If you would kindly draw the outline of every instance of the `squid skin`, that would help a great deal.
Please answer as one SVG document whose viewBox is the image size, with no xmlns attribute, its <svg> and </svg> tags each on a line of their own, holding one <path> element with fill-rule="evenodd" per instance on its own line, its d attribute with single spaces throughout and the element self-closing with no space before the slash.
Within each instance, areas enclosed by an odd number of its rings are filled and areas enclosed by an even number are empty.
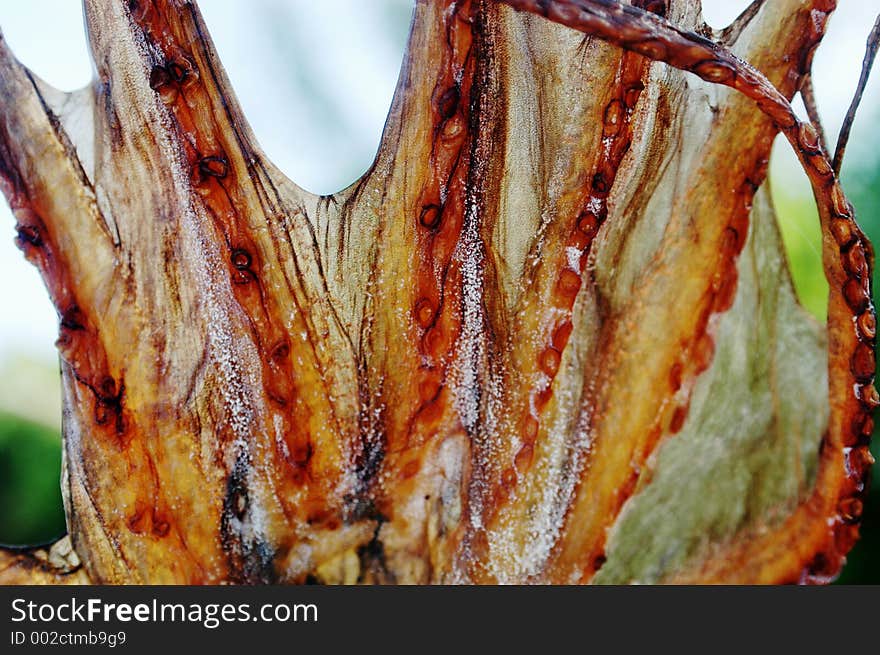
<svg viewBox="0 0 880 655">
<path fill-rule="evenodd" d="M 63 95 L 29 73 L 0 41 L 0 180 L 17 221 L 17 243 L 42 274 L 59 315 L 64 407 L 64 495 L 70 536 L 50 550 L 0 551 L 0 583 L 339 583 L 824 582 L 834 578 L 856 538 L 870 466 L 876 321 L 871 292 L 872 251 L 812 126 L 797 119 L 790 105 L 822 36 L 833 1 L 758 3 L 712 41 L 694 0 L 623 4 L 606 0 L 418 0 L 407 52 L 375 163 L 351 188 L 320 198 L 297 187 L 264 157 L 241 111 L 195 3 L 182 0 L 84 1 L 97 79 L 87 89 Z M 797 304 L 764 182 L 772 139 L 781 131 L 792 144 L 812 184 L 823 230 L 823 264 L 831 287 L 827 326 L 816 325 Z"/>
</svg>

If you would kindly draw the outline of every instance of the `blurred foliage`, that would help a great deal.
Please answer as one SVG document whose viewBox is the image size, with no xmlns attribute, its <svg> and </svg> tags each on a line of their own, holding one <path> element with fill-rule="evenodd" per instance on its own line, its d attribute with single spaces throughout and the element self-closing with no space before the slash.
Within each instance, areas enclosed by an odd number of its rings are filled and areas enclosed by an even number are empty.
<svg viewBox="0 0 880 655">
<path fill-rule="evenodd" d="M 823 273 L 821 249 L 821 235 L 816 207 L 805 175 L 797 170 L 803 177 L 802 184 L 794 184 L 788 179 L 793 172 L 787 171 L 774 172 L 771 178 L 771 191 L 797 294 L 802 305 L 822 323 L 827 319 L 827 302 L 829 287 Z M 777 142 L 776 147 L 789 147 L 787 142 Z"/>
<path fill-rule="evenodd" d="M 4 508 L 3 519 L 0 523 L 0 543 L 15 544 L 31 544 L 42 543 L 64 534 L 65 522 L 60 487 L 61 458 L 60 437 L 57 431 L 27 420 L 2 412 L 0 416 L 0 507 Z"/>
</svg>

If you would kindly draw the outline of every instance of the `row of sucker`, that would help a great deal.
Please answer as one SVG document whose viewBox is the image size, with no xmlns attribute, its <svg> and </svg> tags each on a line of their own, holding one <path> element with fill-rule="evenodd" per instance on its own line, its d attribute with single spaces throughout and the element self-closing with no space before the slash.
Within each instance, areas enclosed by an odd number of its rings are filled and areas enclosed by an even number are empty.
<svg viewBox="0 0 880 655">
<path fill-rule="evenodd" d="M 602 114 L 601 152 L 597 158 L 577 214 L 571 217 L 563 249 L 565 255 L 552 275 L 555 279 L 549 299 L 549 310 L 543 314 L 549 318 L 539 330 L 545 340 L 537 355 L 537 376 L 530 388 L 526 410 L 518 425 L 519 444 L 512 459 L 499 469 L 499 478 L 492 487 L 492 496 L 487 504 L 487 523 L 502 508 L 534 465 L 543 416 L 554 391 L 553 383 L 560 369 L 562 358 L 574 328 L 572 318 L 574 304 L 584 284 L 589 284 L 591 276 L 588 264 L 593 243 L 608 215 L 608 201 L 619 167 L 631 145 L 633 116 L 640 96 L 645 87 L 643 80 L 649 61 L 637 55 L 624 54 L 619 65 L 612 92 Z M 653 3 L 654 11 L 666 11 L 663 3 Z"/>
<path fill-rule="evenodd" d="M 393 449 L 408 447 L 415 434 L 430 434 L 442 417 L 451 392 L 447 387 L 446 371 L 461 321 L 454 303 L 455 294 L 450 287 L 450 262 L 462 228 L 464 200 L 464 181 L 470 117 L 469 99 L 473 75 L 471 1 L 456 0 L 442 14 L 442 29 L 445 36 L 445 47 L 431 98 L 432 138 L 428 180 L 419 197 L 415 219 L 417 228 L 415 262 L 416 300 L 412 308 L 412 316 L 419 339 L 420 364 L 417 385 L 420 404 L 409 432 L 399 437 L 405 442 L 392 444 Z M 417 469 L 404 466 L 401 474 L 410 478 Z"/>
<path fill-rule="evenodd" d="M 140 27 L 157 58 L 150 73 L 150 86 L 171 111 L 190 171 L 190 184 L 226 242 L 228 271 L 232 291 L 239 306 L 245 309 L 252 337 L 263 355 L 262 379 L 272 416 L 273 442 L 272 461 L 278 463 L 267 468 L 274 472 L 273 495 L 282 502 L 285 518 L 292 523 L 333 530 L 341 524 L 339 512 L 327 510 L 329 480 L 312 471 L 315 450 L 308 427 L 312 416 L 297 387 L 292 351 L 307 344 L 291 343 L 307 332 L 296 330 L 294 338 L 282 317 L 283 313 L 261 282 L 261 270 L 270 254 L 263 253 L 251 236 L 249 222 L 238 187 L 249 181 L 240 179 L 222 145 L 225 139 L 222 128 L 203 109 L 210 106 L 210 93 L 202 79 L 209 71 L 199 71 L 195 54 L 182 48 L 173 36 L 172 16 L 153 3 L 142 1 L 132 7 L 132 17 Z M 234 568 L 242 581 L 267 581 L 273 579 L 272 566 L 266 560 L 272 548 L 265 544 L 238 544 L 226 535 L 223 542 Z M 257 519 L 249 514 L 260 510 L 253 502 L 242 503 L 241 498 L 248 498 L 247 477 L 239 470 L 229 484 L 229 495 L 224 504 L 224 526 L 242 525 Z M 231 452 L 237 452 L 238 446 L 230 442 Z M 222 438 L 231 441 L 235 436 L 231 433 Z"/>
<path fill-rule="evenodd" d="M 105 537 L 112 535 L 118 522 L 147 539 L 162 540 L 172 533 L 168 504 L 161 492 L 155 471 L 145 455 L 145 447 L 136 424 L 137 416 L 126 407 L 126 384 L 124 367 L 110 358 L 101 329 L 102 318 L 88 289 L 78 289 L 76 282 L 80 276 L 75 259 L 68 259 L 68 246 L 56 231 L 58 222 L 52 208 L 40 194 L 31 194 L 24 176 L 9 148 L 14 138 L 12 134 L 1 134 L 0 139 L 0 189 L 7 198 L 16 222 L 16 242 L 28 261 L 39 269 L 59 318 L 59 335 L 56 343 L 62 363 L 62 373 L 82 392 L 75 401 L 82 405 L 85 420 L 90 419 L 89 438 L 74 446 L 87 475 L 81 482 L 88 494 L 95 493 L 91 480 L 99 478 L 106 457 L 117 461 L 129 476 L 143 480 L 142 496 L 127 515 L 109 516 L 96 508 L 95 514 Z M 65 165 L 82 170 L 68 136 L 57 118 L 48 107 L 38 86 L 32 88 L 41 101 L 48 120 L 68 159 Z M 92 190 L 88 190 L 70 211 L 84 211 L 97 224 L 105 224 Z M 125 278 L 128 272 L 118 271 L 119 278 Z M 21 72 L 29 78 L 30 74 L 22 68 Z M 65 429 L 66 439 L 70 439 L 69 430 Z M 98 86 L 99 91 L 106 92 L 106 87 Z"/>
</svg>

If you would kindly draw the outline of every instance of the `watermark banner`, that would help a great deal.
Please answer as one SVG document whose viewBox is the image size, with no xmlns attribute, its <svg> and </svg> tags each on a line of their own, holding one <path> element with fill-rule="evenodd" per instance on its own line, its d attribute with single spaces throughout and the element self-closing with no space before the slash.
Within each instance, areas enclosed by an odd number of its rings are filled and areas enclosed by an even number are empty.
<svg viewBox="0 0 880 655">
<path fill-rule="evenodd" d="M 571 644 L 586 652 L 601 645 L 631 648 L 724 644 L 739 648 L 768 647 L 775 642 L 789 650 L 800 644 L 833 648 L 844 631 L 849 646 L 867 633 L 872 614 L 880 604 L 880 588 L 655 588 L 493 587 L 485 588 L 419 587 L 273 587 L 0 587 L 4 631 L 0 653 L 82 650 L 161 653 L 187 646 L 201 653 L 241 652 L 251 655 L 288 643 L 294 652 L 317 646 L 335 652 L 354 647 L 361 652 L 418 652 L 425 649 L 457 654 L 481 646 L 492 650 L 534 648 L 547 653 Z"/>
</svg>

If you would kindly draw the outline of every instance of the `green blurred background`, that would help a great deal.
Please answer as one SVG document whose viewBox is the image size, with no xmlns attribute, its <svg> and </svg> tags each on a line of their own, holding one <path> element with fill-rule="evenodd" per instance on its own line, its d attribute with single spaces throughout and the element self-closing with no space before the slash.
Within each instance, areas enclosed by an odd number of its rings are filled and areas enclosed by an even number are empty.
<svg viewBox="0 0 880 655">
<path fill-rule="evenodd" d="M 319 4 L 300 0 L 214 0 L 200 3 L 221 55 L 251 124 L 271 158 L 295 180 L 311 191 L 327 193 L 344 187 L 367 169 L 375 150 L 397 75 L 409 21 L 411 0 L 328 0 Z M 0 315 L 0 531 L 0 543 L 31 544 L 48 541 L 65 532 L 60 490 L 60 398 L 57 360 L 51 347 L 56 320 L 36 274 L 11 247 L 14 221 L 0 208 L 0 301 L 0 305 L 17 308 Z M 42 0 L 29 3 L 0 3 L 0 26 L 19 57 L 55 86 L 69 90 L 85 84 L 91 75 L 82 31 L 73 28 L 72 0 Z M 771 167 L 771 186 L 794 279 L 802 303 L 821 321 L 826 317 L 827 287 L 822 273 L 818 221 L 809 185 L 785 143 L 776 141 Z M 840 8 L 814 64 L 817 93 L 832 143 L 858 76 L 864 40 L 880 7 L 880 0 Z M 856 208 L 858 220 L 874 243 L 880 242 L 880 141 L 870 128 L 880 120 L 876 80 L 870 84 L 856 126 L 842 176 L 844 187 Z M 838 583 L 880 583 L 880 486 L 876 484 L 867 500 L 861 539 L 851 553 Z M 704 0 L 704 10 L 711 25 L 724 25 L 746 3 Z M 876 434 L 872 452 L 880 459 Z M 874 465 L 875 479 L 880 480 L 880 466 Z"/>
</svg>

